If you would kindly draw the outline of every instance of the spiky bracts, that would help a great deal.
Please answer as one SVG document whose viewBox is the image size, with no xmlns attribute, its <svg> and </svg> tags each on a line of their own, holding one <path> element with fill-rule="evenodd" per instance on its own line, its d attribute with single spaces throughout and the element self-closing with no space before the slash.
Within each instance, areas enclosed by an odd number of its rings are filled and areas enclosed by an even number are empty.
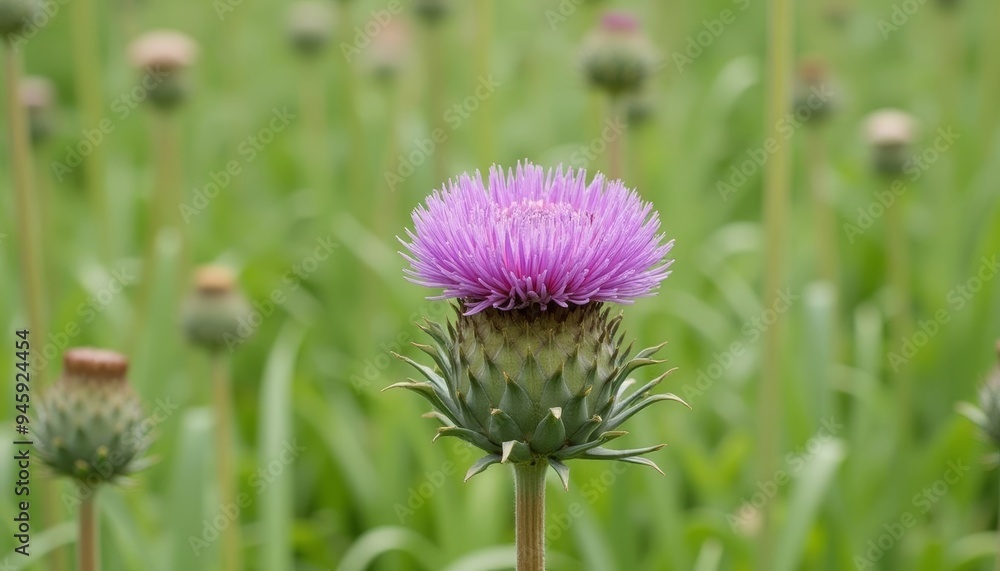
<svg viewBox="0 0 1000 571">
<path fill-rule="evenodd" d="M 496 463 L 548 462 L 568 487 L 568 459 L 616 460 L 660 468 L 642 455 L 661 449 L 664 444 L 625 450 L 608 449 L 603 445 L 627 433 L 619 429 L 626 420 L 653 403 L 670 400 L 687 404 L 674 394 L 649 394 L 670 370 L 632 392 L 630 374 L 638 368 L 664 362 L 650 357 L 663 345 L 643 350 L 630 359 L 631 345 L 623 346 L 624 334 L 618 334 L 622 316 L 610 316 L 610 310 L 596 303 L 576 307 L 541 309 L 536 307 L 510 311 L 491 309 L 467 316 L 458 312 L 455 320 L 444 325 L 426 321 L 421 327 L 432 339 L 432 345 L 415 345 L 433 358 L 437 367 L 424 366 L 407 357 L 399 356 L 422 374 L 426 381 L 409 380 L 387 388 L 406 388 L 428 399 L 436 410 L 428 415 L 443 422 L 436 435 L 457 437 L 488 452 L 468 470 L 466 480 Z"/>
<path fill-rule="evenodd" d="M 150 444 L 150 431 L 143 428 L 144 415 L 141 403 L 125 376 L 128 364 L 125 357 L 111 351 L 87 348 L 76 348 L 65 352 L 63 375 L 43 396 L 37 410 L 38 418 L 32 423 L 36 449 L 40 457 L 56 474 L 70 477 L 81 483 L 93 485 L 116 481 L 145 467 L 147 463 L 140 458 Z"/>
</svg>

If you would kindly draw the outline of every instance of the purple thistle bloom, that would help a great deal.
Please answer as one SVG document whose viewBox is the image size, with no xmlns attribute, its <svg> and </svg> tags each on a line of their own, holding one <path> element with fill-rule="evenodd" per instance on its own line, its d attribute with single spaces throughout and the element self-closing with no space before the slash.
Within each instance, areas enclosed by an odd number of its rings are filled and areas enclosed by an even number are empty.
<svg viewBox="0 0 1000 571">
<path fill-rule="evenodd" d="M 509 311 L 537 305 L 544 310 L 550 302 L 562 307 L 598 302 L 630 303 L 636 298 L 650 296 L 667 276 L 673 260 L 664 260 L 674 242 L 663 243 L 657 212 L 620 181 L 606 181 L 600 173 L 587 185 L 585 171 L 559 168 L 546 173 L 542 167 L 526 163 L 504 174 L 501 168 L 492 167 L 487 186 L 477 172 L 475 178 L 465 174 L 433 194 L 413 212 L 414 231 L 407 230 L 409 255 L 402 254 L 412 267 L 404 272 L 410 282 L 432 288 L 443 288 L 443 294 L 428 299 L 462 298 L 469 316 L 491 307 Z"/>
</svg>

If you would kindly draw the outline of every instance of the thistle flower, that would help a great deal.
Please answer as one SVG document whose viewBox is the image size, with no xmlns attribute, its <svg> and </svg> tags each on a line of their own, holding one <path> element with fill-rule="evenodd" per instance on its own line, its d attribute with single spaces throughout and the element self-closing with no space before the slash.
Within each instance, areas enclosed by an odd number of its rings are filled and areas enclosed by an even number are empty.
<svg viewBox="0 0 1000 571">
<path fill-rule="evenodd" d="M 980 388 L 978 407 L 969 403 L 960 403 L 957 408 L 959 412 L 968 418 L 979 427 L 982 434 L 1000 452 L 1000 339 L 996 345 L 998 360 L 998 364 L 992 371 L 987 379 Z M 994 465 L 1000 458 L 1000 454 L 994 453 L 993 458 Z"/>
<path fill-rule="evenodd" d="M 591 33 L 584 43 L 582 55 L 582 64 L 586 77 L 592 85 L 615 96 L 638 90 L 653 72 L 656 62 L 654 51 L 647 37 L 642 33 L 639 21 L 632 13 L 621 11 L 609 11 L 603 15 L 598 29 Z"/>
<path fill-rule="evenodd" d="M 320 0 L 301 0 L 290 5 L 288 24 L 288 37 L 293 48 L 301 55 L 305 57 L 311 57 L 321 53 L 330 41 L 333 22 L 333 14 L 328 4 Z"/>
<path fill-rule="evenodd" d="M 869 115 L 865 122 L 865 134 L 873 152 L 873 166 L 878 173 L 888 176 L 898 176 L 902 171 L 908 159 L 909 148 L 915 136 L 917 122 L 911 115 L 902 111 L 893 109 L 882 109 Z"/>
<path fill-rule="evenodd" d="M 185 34 L 171 30 L 155 30 L 142 35 L 129 46 L 129 54 L 132 64 L 143 73 L 142 84 L 147 91 L 148 101 L 162 109 L 173 109 L 185 100 L 190 90 L 184 71 L 193 64 L 198 52 L 197 44 Z"/>
<path fill-rule="evenodd" d="M 585 172 L 559 169 L 552 173 L 528 162 L 505 174 L 498 167 L 491 170 L 488 183 L 465 174 L 413 211 L 414 231 L 406 231 L 410 282 L 444 291 L 430 299 L 457 299 L 465 309 L 448 325 L 426 322 L 421 328 L 433 339 L 433 346 L 418 345 L 438 366 L 432 369 L 401 356 L 429 381 L 393 384 L 420 393 L 436 407 L 432 415 L 444 424 L 437 435 L 459 437 L 488 453 L 468 471 L 467 479 L 495 463 L 550 464 L 568 486 L 566 459 L 611 459 L 654 466 L 641 456 L 662 446 L 616 451 L 601 446 L 625 433 L 618 428 L 638 411 L 660 400 L 684 401 L 671 394 L 648 395 L 666 373 L 628 395 L 631 372 L 640 367 L 663 362 L 649 358 L 661 347 L 647 349 L 630 358 L 619 330 L 621 316 L 613 316 L 603 302 L 631 303 L 636 298 L 652 295 L 670 272 L 666 255 L 674 243 L 664 243 L 656 212 L 619 181 L 607 182 L 599 174 L 588 184 Z"/>
<path fill-rule="evenodd" d="M 38 417 L 33 423 L 36 446 L 40 457 L 55 473 L 73 478 L 82 484 L 94 485 L 115 481 L 145 467 L 148 463 L 139 459 L 151 442 L 149 431 L 142 426 L 144 416 L 141 403 L 126 378 L 128 362 L 124 356 L 112 351 L 90 348 L 73 348 L 64 353 L 64 369 L 61 377 L 44 395 L 38 407 Z"/>
<path fill-rule="evenodd" d="M 218 352 L 223 347 L 240 338 L 240 326 L 249 313 L 249 307 L 245 298 L 237 287 L 235 275 L 230 269 L 222 266 L 209 265 L 198 268 L 194 280 L 194 287 L 182 306 L 182 326 L 190 342 L 200 346 L 211 352 Z"/>
<path fill-rule="evenodd" d="M 35 17 L 41 13 L 41 4 L 36 0 L 0 0 L 0 37 L 8 39 L 25 31 Z"/>
<path fill-rule="evenodd" d="M 53 83 L 48 78 L 37 76 L 23 77 L 19 85 L 19 95 L 20 103 L 27 111 L 32 142 L 37 145 L 45 142 L 54 134 L 55 128 L 51 114 L 51 109 L 55 99 L 55 89 Z"/>
</svg>

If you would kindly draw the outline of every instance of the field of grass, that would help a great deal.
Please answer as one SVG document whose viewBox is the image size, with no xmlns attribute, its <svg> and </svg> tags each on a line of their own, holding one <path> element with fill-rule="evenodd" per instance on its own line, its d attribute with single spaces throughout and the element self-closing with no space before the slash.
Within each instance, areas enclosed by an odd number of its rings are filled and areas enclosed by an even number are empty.
<svg viewBox="0 0 1000 571">
<path fill-rule="evenodd" d="M 819 54 L 826 62 L 838 104 L 826 121 L 767 125 L 768 13 L 764 0 L 460 2 L 435 26 L 419 21 L 409 0 L 327 1 L 335 16 L 331 44 L 317 59 L 298 58 L 288 43 L 287 3 L 238 0 L 47 0 L 51 15 L 20 49 L 26 74 L 48 76 L 57 88 L 53 138 L 34 148 L 39 227 L 33 258 L 40 262 L 42 322 L 30 333 L 36 360 L 33 403 L 59 374 L 65 347 L 102 346 L 128 354 L 131 378 L 155 424 L 154 464 L 125 487 L 105 487 L 98 496 L 102 564 L 105 571 L 221 570 L 218 527 L 238 526 L 245 570 L 482 570 L 514 567 L 511 470 L 499 465 L 462 484 L 477 451 L 435 434 L 424 400 L 382 389 L 413 374 L 392 352 L 418 357 L 410 342 L 426 342 L 415 321 L 450 318 L 453 309 L 404 279 L 400 243 L 413 208 L 450 176 L 520 161 L 608 170 L 610 146 L 624 145 L 623 180 L 658 210 L 676 262 L 657 296 L 622 307 L 627 335 L 643 347 L 669 341 L 661 355 L 677 369 L 661 386 L 692 405 L 657 407 L 631 420 L 621 448 L 668 443 L 651 457 L 666 474 L 630 464 L 574 461 L 568 492 L 551 475 L 547 491 L 550 570 L 973 571 L 996 566 L 1000 477 L 984 460 L 994 451 L 955 405 L 972 401 L 995 363 L 1000 324 L 1000 59 L 999 8 L 992 3 L 893 0 L 796 2 L 793 58 Z M 27 241 L 15 208 L 7 117 L 0 155 L 0 347 L 0 426 L 0 569 L 73 569 L 77 506 L 71 484 L 31 465 L 31 557 L 15 554 L 14 331 L 30 326 L 19 248 Z M 237 491 L 249 499 L 237 514 L 218 499 L 210 359 L 184 340 L 179 313 L 195 263 L 232 266 L 254 310 L 243 336 L 226 353 L 233 380 Z M 625 127 L 606 118 L 606 100 L 581 77 L 578 48 L 606 8 L 635 10 L 663 63 L 649 85 L 648 110 Z M 153 111 L 126 49 L 138 32 L 159 28 L 182 30 L 200 43 L 188 100 L 171 114 Z M 791 210 L 782 290 L 768 293 L 763 190 L 771 130 L 792 153 Z M 910 112 L 920 125 L 900 192 L 875 174 L 861 127 L 868 113 L 889 106 Z M 780 372 L 775 392 L 761 389 L 762 339 L 780 327 Z M 773 409 L 779 434 L 774 473 L 761 473 L 760 411 Z M 831 274 L 813 192 L 817 184 L 831 196 L 836 270 Z M 772 568 L 757 565 L 765 510 L 773 519 Z M 894 283 L 891 271 L 907 258 L 910 270 Z M 640 382 L 663 371 L 641 369 Z"/>
</svg>

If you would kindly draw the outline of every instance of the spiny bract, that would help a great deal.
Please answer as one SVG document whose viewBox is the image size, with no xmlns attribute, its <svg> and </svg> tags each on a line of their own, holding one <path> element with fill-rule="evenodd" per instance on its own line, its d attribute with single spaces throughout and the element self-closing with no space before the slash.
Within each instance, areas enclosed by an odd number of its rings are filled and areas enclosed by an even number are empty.
<svg viewBox="0 0 1000 571">
<path fill-rule="evenodd" d="M 650 357 L 663 345 L 647 349 L 630 358 L 631 346 L 623 347 L 624 334 L 617 335 L 622 316 L 610 317 L 610 311 L 599 304 L 554 308 L 543 310 L 536 307 L 510 311 L 490 309 L 471 315 L 458 314 L 455 321 L 443 325 L 427 321 L 420 327 L 433 339 L 433 345 L 414 345 L 432 357 L 437 367 L 424 366 L 407 357 L 399 356 L 426 377 L 426 382 L 410 380 L 387 388 L 408 388 L 429 400 L 437 410 L 428 415 L 444 423 L 436 436 L 457 436 L 489 453 L 469 469 L 466 480 L 495 463 L 547 461 L 568 487 L 568 468 L 564 461 L 575 458 L 624 461 L 659 468 L 641 455 L 659 450 L 664 444 L 628 450 L 605 449 L 604 444 L 627 433 L 618 428 L 637 412 L 658 401 L 671 400 L 687 404 L 674 394 L 648 394 L 670 371 L 630 393 L 633 382 L 628 376 L 639 367 L 663 363 Z"/>
<path fill-rule="evenodd" d="M 80 482 L 93 485 L 115 481 L 145 467 L 146 463 L 139 459 L 150 444 L 150 430 L 143 426 L 144 416 L 141 402 L 124 376 L 127 363 L 122 356 L 112 352 L 92 349 L 72 349 L 65 357 L 66 366 L 63 376 L 46 392 L 37 408 L 37 419 L 32 422 L 35 444 L 39 456 L 56 474 L 68 476 Z"/>
</svg>

